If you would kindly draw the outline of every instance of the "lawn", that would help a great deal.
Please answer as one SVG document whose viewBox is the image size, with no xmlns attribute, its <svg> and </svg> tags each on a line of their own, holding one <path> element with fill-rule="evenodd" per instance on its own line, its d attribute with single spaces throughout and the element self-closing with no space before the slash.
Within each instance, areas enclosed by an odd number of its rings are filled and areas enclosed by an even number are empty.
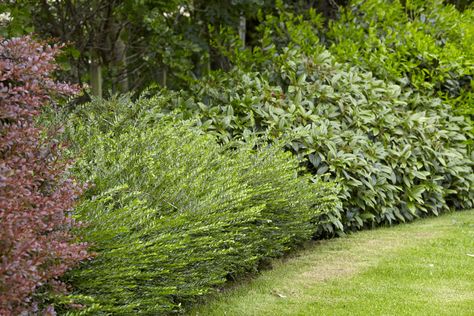
<svg viewBox="0 0 474 316">
<path fill-rule="evenodd" d="M 191 311 L 191 315 L 474 315 L 474 210 L 443 215 L 439 217 L 420 220 L 410 224 L 359 232 L 346 237 L 331 240 L 319 241 L 308 244 L 305 249 L 286 259 L 276 260 L 272 263 L 272 268 L 251 279 L 232 286 L 224 290 L 213 298 Z"/>
</svg>

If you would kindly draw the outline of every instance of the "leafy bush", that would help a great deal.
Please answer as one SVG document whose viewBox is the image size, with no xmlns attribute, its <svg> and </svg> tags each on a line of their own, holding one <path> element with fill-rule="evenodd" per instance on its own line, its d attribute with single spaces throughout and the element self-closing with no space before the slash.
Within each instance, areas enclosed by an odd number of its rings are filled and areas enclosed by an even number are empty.
<svg viewBox="0 0 474 316">
<path fill-rule="evenodd" d="M 458 112 L 472 117 L 474 113 L 474 45 L 474 10 L 470 9 L 460 12 L 453 5 L 446 5 L 440 0 L 391 1 L 381 0 L 370 0 L 366 1 L 353 1 L 351 6 L 342 10 L 341 19 L 333 23 L 326 35 L 329 42 L 332 43 L 331 50 L 339 61 L 344 61 L 370 71 L 380 79 L 396 82 L 405 87 L 419 91 L 426 95 L 434 95 L 453 105 Z"/>
<path fill-rule="evenodd" d="M 59 289 L 58 277 L 87 256 L 84 244 L 80 243 L 70 234 L 70 230 L 75 224 L 68 214 L 81 188 L 72 180 L 65 177 L 66 165 L 61 158 L 58 144 L 41 139 L 42 130 L 34 125 L 34 121 L 42 107 L 49 103 L 52 97 L 61 95 L 66 96 L 76 93 L 78 88 L 56 82 L 49 76 L 55 68 L 54 60 L 59 48 L 46 46 L 27 37 L 6 40 L 0 37 L 0 232 L 0 315 L 17 315 L 29 312 L 39 312 L 38 302 L 31 298 L 39 288 L 47 285 Z M 53 313 L 51 306 L 41 313 Z"/>
<path fill-rule="evenodd" d="M 458 208 L 471 207 L 473 202 L 473 187 L 472 160 L 466 146 L 466 137 L 469 133 L 469 126 L 462 117 L 453 116 L 450 106 L 437 99 L 376 79 L 372 74 L 335 63 L 329 52 L 318 46 L 304 54 L 304 44 L 292 42 L 293 48 L 271 46 L 243 60 L 247 69 L 259 69 L 261 74 L 236 70 L 228 74 L 217 73 L 207 80 L 197 83 L 187 98 L 179 99 L 169 107 L 179 108 L 184 118 L 199 115 L 201 128 L 217 136 L 224 142 L 249 135 L 262 133 L 277 139 L 286 134 L 294 135 L 287 148 L 306 160 L 307 169 L 313 173 L 338 182 L 342 189 L 340 194 L 345 212 L 342 224 L 349 229 L 408 220 L 427 214 L 437 214 L 452 206 Z M 299 32 L 304 30 L 286 22 L 286 30 L 297 30 L 296 40 L 305 37 Z M 326 227 L 328 234 L 333 232 Z"/>
<path fill-rule="evenodd" d="M 332 184 L 319 182 L 312 184 L 308 175 L 296 176 L 300 170 L 297 160 L 276 145 L 234 145 L 230 148 L 217 145 L 212 136 L 200 134 L 185 122 L 174 122 L 171 118 L 152 110 L 152 105 L 168 101 L 167 95 L 133 103 L 124 98 L 89 104 L 72 117 L 71 136 L 82 155 L 75 167 L 77 175 L 93 184 L 76 210 L 77 218 L 90 224 L 83 231 L 84 237 L 98 254 L 98 258 L 68 275 L 68 279 L 81 296 L 75 302 L 85 303 L 84 295 L 97 306 L 90 311 L 120 314 L 159 314 L 182 310 L 187 304 L 238 274 L 255 269 L 261 260 L 279 255 L 312 236 L 322 215 L 337 208 L 337 201 Z"/>
</svg>

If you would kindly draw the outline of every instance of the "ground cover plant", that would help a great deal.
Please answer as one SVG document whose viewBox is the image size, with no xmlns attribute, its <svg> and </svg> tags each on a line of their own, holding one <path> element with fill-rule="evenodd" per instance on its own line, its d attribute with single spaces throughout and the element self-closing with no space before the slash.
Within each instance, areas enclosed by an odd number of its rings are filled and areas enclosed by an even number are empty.
<svg viewBox="0 0 474 316">
<path fill-rule="evenodd" d="M 67 174 L 67 164 L 61 157 L 60 145 L 52 139 L 44 139 L 41 134 L 46 131 L 36 125 L 35 121 L 42 108 L 52 101 L 54 97 L 67 96 L 77 93 L 77 87 L 57 82 L 50 77 L 55 68 L 54 59 L 60 47 L 51 47 L 42 42 L 37 42 L 28 37 L 7 40 L 0 37 L 0 233 L 0 315 L 18 315 L 28 313 L 54 313 L 52 306 L 44 306 L 41 296 L 49 287 L 59 291 L 63 285 L 58 281 L 58 277 L 82 260 L 88 257 L 85 244 L 80 243 L 69 231 L 76 225 L 69 214 L 81 189 Z"/>
<path fill-rule="evenodd" d="M 92 185 L 75 211 L 76 218 L 89 224 L 82 231 L 85 240 L 91 244 L 91 249 L 99 254 L 97 259 L 68 274 L 67 280 L 81 296 L 71 296 L 74 302 L 89 306 L 88 312 L 127 314 L 171 313 L 183 310 L 188 304 L 229 279 L 255 269 L 263 259 L 278 256 L 312 236 L 323 214 L 337 210 L 337 198 L 333 184 L 319 181 L 313 183 L 310 176 L 302 174 L 297 160 L 281 150 L 277 144 L 235 146 L 231 149 L 219 146 L 212 137 L 193 129 L 190 123 L 176 122 L 169 117 L 142 110 L 151 101 L 145 100 L 133 103 L 125 98 L 105 102 L 99 101 L 84 106 L 71 118 L 70 136 L 79 150 L 79 157 L 74 168 L 76 176 Z"/>
<path fill-rule="evenodd" d="M 264 272 L 256 278 L 244 280 L 236 284 L 205 304 L 195 307 L 188 315 L 283 315 L 365 315 L 415 315 L 420 314 L 453 315 L 471 315 L 474 311 L 473 257 L 474 211 L 469 211 L 444 214 L 439 217 L 393 227 L 361 232 L 337 239 L 315 242 L 292 258 L 272 261 L 273 269 Z"/>
</svg>

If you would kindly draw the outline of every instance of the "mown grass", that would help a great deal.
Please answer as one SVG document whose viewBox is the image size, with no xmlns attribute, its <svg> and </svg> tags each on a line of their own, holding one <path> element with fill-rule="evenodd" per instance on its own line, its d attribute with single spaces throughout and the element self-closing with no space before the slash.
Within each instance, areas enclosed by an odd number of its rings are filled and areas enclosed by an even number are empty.
<svg viewBox="0 0 474 316">
<path fill-rule="evenodd" d="M 421 220 L 408 224 L 357 233 L 343 238 L 312 243 L 304 250 L 290 258 L 274 261 L 272 269 L 264 272 L 256 278 L 237 284 L 217 295 L 211 300 L 193 310 L 190 315 L 474 315 L 474 249 L 474 210 L 444 215 L 440 217 Z"/>
</svg>

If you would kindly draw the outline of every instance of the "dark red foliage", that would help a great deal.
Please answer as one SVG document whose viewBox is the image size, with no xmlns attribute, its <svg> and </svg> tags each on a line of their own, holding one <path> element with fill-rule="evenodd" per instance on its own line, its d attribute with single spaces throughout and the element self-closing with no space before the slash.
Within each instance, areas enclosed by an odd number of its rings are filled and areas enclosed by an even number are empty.
<svg viewBox="0 0 474 316">
<path fill-rule="evenodd" d="M 86 245 L 78 242 L 69 232 L 75 224 L 68 213 L 81 190 L 79 186 L 70 179 L 65 178 L 66 164 L 59 156 L 59 148 L 52 142 L 41 141 L 41 129 L 36 126 L 34 121 L 42 107 L 56 98 L 73 95 L 79 91 L 77 87 L 55 81 L 50 77 L 55 68 L 54 59 L 60 47 L 34 41 L 29 37 L 9 39 L 0 39 L 0 315 L 16 315 L 33 309 L 32 295 L 39 287 L 46 284 L 59 284 L 55 280 L 74 265 L 87 257 Z M 50 306 L 43 313 L 53 313 Z"/>
</svg>

